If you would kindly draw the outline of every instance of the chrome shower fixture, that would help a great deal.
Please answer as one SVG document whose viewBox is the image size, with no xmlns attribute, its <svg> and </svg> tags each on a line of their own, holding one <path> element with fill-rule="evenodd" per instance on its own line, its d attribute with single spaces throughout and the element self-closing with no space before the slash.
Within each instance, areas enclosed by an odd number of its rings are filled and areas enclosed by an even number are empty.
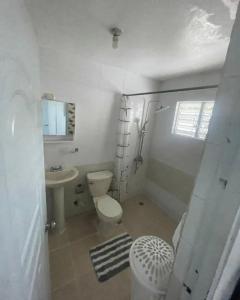
<svg viewBox="0 0 240 300">
<path fill-rule="evenodd" d="M 151 105 L 155 103 L 159 103 L 160 105 L 159 107 L 155 109 L 154 113 L 159 113 L 164 111 L 170 108 L 170 106 L 166 106 L 162 105 L 161 100 L 150 100 L 147 105 L 146 113 L 145 118 L 145 120 L 143 124 L 143 127 L 144 129 L 149 121 L 149 110 Z"/>
<path fill-rule="evenodd" d="M 121 35 L 123 31 L 119 28 L 117 27 L 113 27 L 115 28 L 111 28 L 110 31 L 112 35 L 112 47 L 113 49 L 117 49 L 118 47 L 119 38 Z"/>
<path fill-rule="evenodd" d="M 140 165 L 142 165 L 144 161 L 142 154 L 143 145 L 145 136 L 148 132 L 147 127 L 148 122 L 149 124 L 149 110 L 151 105 L 154 104 L 160 104 L 160 106 L 159 107 L 155 109 L 154 113 L 159 113 L 165 111 L 171 107 L 162 105 L 161 100 L 150 100 L 147 105 L 145 116 L 144 120 L 142 117 L 142 121 L 140 125 L 140 119 L 136 119 L 135 122 L 137 123 L 138 129 L 139 140 L 137 152 L 137 155 L 134 160 L 135 164 L 135 173 L 136 173 Z M 144 98 L 143 113 L 143 118 L 144 116 L 146 100 Z"/>
</svg>

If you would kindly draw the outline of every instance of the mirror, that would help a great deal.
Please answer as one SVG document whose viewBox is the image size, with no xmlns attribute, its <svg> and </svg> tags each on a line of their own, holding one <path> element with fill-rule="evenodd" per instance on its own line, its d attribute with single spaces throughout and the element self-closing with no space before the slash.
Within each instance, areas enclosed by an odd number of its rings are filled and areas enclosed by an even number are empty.
<svg viewBox="0 0 240 300">
<path fill-rule="evenodd" d="M 69 141 L 73 140 L 75 128 L 75 103 L 68 103 L 60 101 L 44 99 L 42 101 L 42 111 L 43 133 L 45 141 L 60 141 L 62 140 Z"/>
</svg>

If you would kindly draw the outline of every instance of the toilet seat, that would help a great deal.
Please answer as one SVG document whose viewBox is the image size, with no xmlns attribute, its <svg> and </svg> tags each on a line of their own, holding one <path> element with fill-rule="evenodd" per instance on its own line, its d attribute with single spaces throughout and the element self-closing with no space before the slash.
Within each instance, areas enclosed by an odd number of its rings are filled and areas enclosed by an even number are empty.
<svg viewBox="0 0 240 300">
<path fill-rule="evenodd" d="M 116 222 L 120 220 L 122 216 L 122 209 L 120 205 L 116 200 L 111 197 L 107 195 L 103 195 L 105 196 L 98 197 L 94 197 L 94 200 L 96 207 L 97 212 L 102 219 L 103 219 L 107 222 Z"/>
</svg>

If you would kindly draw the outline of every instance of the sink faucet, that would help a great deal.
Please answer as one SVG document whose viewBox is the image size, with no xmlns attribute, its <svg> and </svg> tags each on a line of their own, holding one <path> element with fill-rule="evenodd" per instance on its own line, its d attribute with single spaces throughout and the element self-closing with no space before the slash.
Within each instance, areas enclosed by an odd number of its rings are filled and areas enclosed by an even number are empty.
<svg viewBox="0 0 240 300">
<path fill-rule="evenodd" d="M 54 166 L 50 167 L 50 171 L 52 172 L 64 170 L 63 169 L 61 165 L 58 166 Z"/>
</svg>

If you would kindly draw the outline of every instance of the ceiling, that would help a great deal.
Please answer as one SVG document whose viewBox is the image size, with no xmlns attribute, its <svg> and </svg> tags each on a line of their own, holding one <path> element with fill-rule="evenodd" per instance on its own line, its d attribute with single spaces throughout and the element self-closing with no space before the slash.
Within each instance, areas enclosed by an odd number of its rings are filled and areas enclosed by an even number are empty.
<svg viewBox="0 0 240 300">
<path fill-rule="evenodd" d="M 238 0 L 130 0 L 26 0 L 30 10 L 39 41 L 41 46 L 55 49 L 79 55 L 85 59 L 118 67 L 150 77 L 158 79 L 164 79 L 184 74 L 207 71 L 221 68 L 224 61 L 234 20 Z M 120 27 L 124 32 L 120 39 L 118 50 L 112 49 L 111 35 L 109 29 L 114 26 Z"/>
</svg>

